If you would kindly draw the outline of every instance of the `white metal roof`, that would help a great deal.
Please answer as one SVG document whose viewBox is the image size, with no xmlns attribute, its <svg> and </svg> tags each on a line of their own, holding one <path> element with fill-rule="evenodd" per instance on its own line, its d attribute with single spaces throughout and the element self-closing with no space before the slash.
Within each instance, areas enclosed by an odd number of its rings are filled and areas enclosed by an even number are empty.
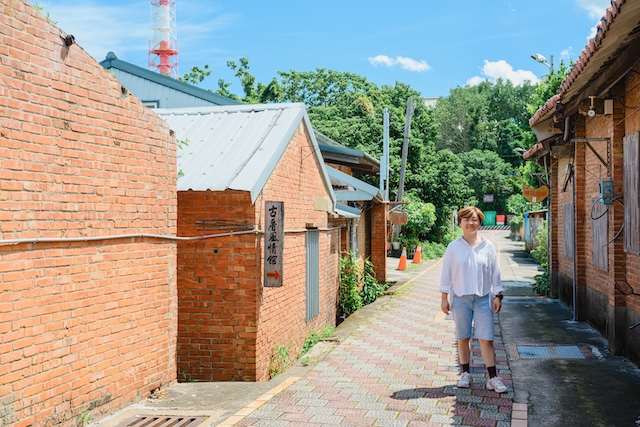
<svg viewBox="0 0 640 427">
<path fill-rule="evenodd" d="M 303 103 L 290 103 L 284 104 L 237 105 L 164 109 L 153 109 L 157 114 L 167 122 L 179 141 L 188 141 L 187 145 L 178 151 L 178 169 L 185 174 L 178 179 L 178 191 L 194 190 L 199 191 L 209 190 L 216 191 L 232 190 L 249 191 L 254 202 L 273 171 L 301 122 L 305 123 L 309 131 L 315 157 L 334 206 L 336 200 L 329 179 L 323 166 L 323 160 Z"/>
</svg>

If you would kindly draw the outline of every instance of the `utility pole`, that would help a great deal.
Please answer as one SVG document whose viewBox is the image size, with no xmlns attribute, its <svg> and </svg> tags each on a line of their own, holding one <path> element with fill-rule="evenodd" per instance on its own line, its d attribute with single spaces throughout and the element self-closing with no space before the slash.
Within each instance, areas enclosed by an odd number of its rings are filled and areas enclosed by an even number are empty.
<svg viewBox="0 0 640 427">
<path fill-rule="evenodd" d="M 408 148 L 410 129 L 410 125 L 413 112 L 415 105 L 414 105 L 411 97 L 409 97 L 407 102 L 406 119 L 404 130 L 404 137 L 402 151 L 402 158 L 398 192 L 396 196 L 396 202 L 402 202 L 404 187 L 404 183 L 406 167 L 406 163 L 408 154 Z M 400 225 L 393 225 L 392 232 L 392 242 L 398 242 L 401 228 Z"/>
<path fill-rule="evenodd" d="M 414 105 L 411 97 L 409 97 L 407 102 L 406 115 L 406 120 L 404 130 L 404 137 L 402 151 L 402 157 L 399 186 L 398 191 L 396 198 L 397 203 L 402 201 L 404 189 L 404 183 L 406 167 L 406 163 L 408 154 L 408 148 L 410 129 L 410 125 L 413 112 L 415 105 Z"/>
<path fill-rule="evenodd" d="M 380 161 L 381 166 L 380 175 L 380 190 L 385 201 L 389 201 L 389 113 L 388 108 L 384 108 L 383 113 L 383 155 Z"/>
</svg>

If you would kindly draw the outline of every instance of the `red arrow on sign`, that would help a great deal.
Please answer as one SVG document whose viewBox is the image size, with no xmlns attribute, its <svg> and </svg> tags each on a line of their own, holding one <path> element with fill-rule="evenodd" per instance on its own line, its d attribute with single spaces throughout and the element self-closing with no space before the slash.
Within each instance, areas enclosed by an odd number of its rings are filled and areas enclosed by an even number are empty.
<svg viewBox="0 0 640 427">
<path fill-rule="evenodd" d="M 268 276 L 266 277 L 275 278 L 277 280 L 279 279 L 279 275 L 278 271 L 276 271 L 274 272 L 265 274 Z"/>
</svg>

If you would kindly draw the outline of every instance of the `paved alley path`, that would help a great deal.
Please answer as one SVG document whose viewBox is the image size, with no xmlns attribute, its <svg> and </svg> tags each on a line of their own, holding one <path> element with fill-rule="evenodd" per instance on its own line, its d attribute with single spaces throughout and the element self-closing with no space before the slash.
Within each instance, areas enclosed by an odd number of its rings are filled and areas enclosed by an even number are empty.
<svg viewBox="0 0 640 427">
<path fill-rule="evenodd" d="M 452 321 L 446 318 L 439 308 L 440 298 L 438 287 L 442 261 L 438 261 L 427 268 L 406 285 L 393 289 L 396 293 L 380 304 L 378 309 L 338 346 L 303 377 L 248 414 L 234 425 L 241 426 L 442 426 L 448 425 L 467 426 L 511 426 L 513 399 L 510 372 L 498 322 L 496 318 L 496 338 L 497 366 L 510 391 L 501 395 L 485 389 L 486 374 L 476 341 L 474 341 L 471 370 L 473 381 L 471 389 L 458 389 L 455 385 L 459 376 Z"/>
</svg>

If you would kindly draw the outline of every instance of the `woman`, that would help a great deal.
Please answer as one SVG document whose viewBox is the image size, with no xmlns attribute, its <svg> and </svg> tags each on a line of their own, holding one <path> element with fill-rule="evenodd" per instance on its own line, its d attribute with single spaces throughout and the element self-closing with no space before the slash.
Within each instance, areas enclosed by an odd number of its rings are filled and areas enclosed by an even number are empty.
<svg viewBox="0 0 640 427">
<path fill-rule="evenodd" d="M 474 337 L 480 341 L 481 354 L 489 375 L 486 385 L 487 389 L 502 393 L 508 390 L 501 378 L 497 376 L 495 357 L 493 311 L 497 313 L 501 310 L 503 294 L 495 246 L 488 240 L 478 235 L 478 231 L 484 219 L 484 213 L 476 207 L 464 207 L 458 211 L 458 224 L 462 229 L 463 235 L 449 244 L 445 252 L 440 286 L 441 294 L 441 309 L 446 314 L 452 313 L 455 325 L 459 362 L 461 366 L 461 375 L 457 387 L 469 387 L 471 382 L 469 369 L 470 361 L 470 341 L 472 333 L 472 322 L 474 327 Z"/>
</svg>

